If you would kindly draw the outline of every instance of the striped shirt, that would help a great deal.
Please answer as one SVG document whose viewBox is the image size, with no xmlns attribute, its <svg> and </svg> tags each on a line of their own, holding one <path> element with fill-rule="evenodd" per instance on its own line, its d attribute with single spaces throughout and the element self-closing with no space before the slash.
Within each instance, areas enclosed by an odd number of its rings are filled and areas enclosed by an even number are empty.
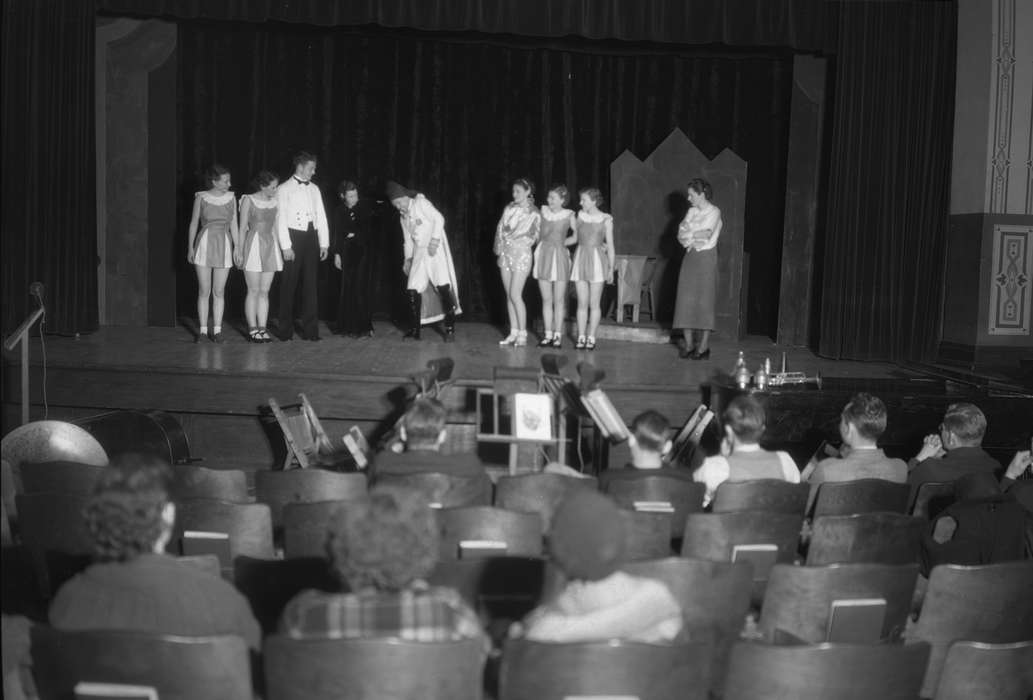
<svg viewBox="0 0 1033 700">
<path fill-rule="evenodd" d="M 335 594 L 312 590 L 302 592 L 290 602 L 283 613 L 281 628 L 284 634 L 294 639 L 317 638 L 329 639 L 392 638 L 408 641 L 431 642 L 483 637 L 484 633 L 477 616 L 455 590 L 431 586 L 418 580 L 410 588 L 397 592 L 384 592 L 368 589 L 353 593 Z"/>
</svg>

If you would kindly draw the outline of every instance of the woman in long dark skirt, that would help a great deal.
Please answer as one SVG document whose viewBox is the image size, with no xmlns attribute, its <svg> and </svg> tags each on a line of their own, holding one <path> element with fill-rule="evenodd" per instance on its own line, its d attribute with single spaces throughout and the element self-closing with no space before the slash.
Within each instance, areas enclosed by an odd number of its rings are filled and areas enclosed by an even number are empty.
<svg viewBox="0 0 1033 700">
<path fill-rule="evenodd" d="M 715 310 L 717 286 L 717 244 L 722 225 L 720 209 L 710 202 L 712 191 L 710 184 L 702 179 L 697 178 L 689 181 L 687 195 L 691 206 L 679 227 L 678 241 L 686 250 L 680 269 L 673 327 L 684 330 L 685 338 L 680 357 L 702 360 L 710 357 L 709 339 L 715 324 Z"/>
<path fill-rule="evenodd" d="M 341 201 L 333 215 L 333 243 L 334 265 L 341 273 L 341 281 L 336 332 L 356 338 L 368 338 L 373 336 L 370 303 L 370 278 L 367 254 L 370 243 L 372 211 L 360 198 L 357 185 L 350 181 L 342 181 L 338 188 L 338 195 Z"/>
</svg>

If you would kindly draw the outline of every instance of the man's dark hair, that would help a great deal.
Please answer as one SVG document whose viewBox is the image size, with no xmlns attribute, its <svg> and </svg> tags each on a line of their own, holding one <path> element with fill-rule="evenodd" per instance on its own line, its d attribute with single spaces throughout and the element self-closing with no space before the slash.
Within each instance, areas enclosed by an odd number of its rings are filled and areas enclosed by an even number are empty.
<svg viewBox="0 0 1033 700">
<path fill-rule="evenodd" d="M 293 165 L 295 169 L 299 166 L 309 162 L 319 162 L 316 156 L 306 151 L 300 151 L 295 156 L 293 160 Z"/>
<path fill-rule="evenodd" d="M 439 436 L 446 425 L 446 410 L 439 400 L 431 398 L 421 397 L 414 400 L 402 419 L 406 434 L 406 443 L 419 445 L 436 444 Z"/>
<path fill-rule="evenodd" d="M 630 427 L 637 443 L 642 449 L 660 453 L 668 440 L 669 423 L 663 415 L 654 410 L 647 410 L 634 418 Z"/>
<path fill-rule="evenodd" d="M 858 433 L 865 438 L 873 441 L 878 439 L 885 430 L 887 422 L 887 413 L 885 405 L 881 399 L 870 394 L 862 392 L 854 395 L 844 408 L 841 414 L 842 420 L 854 426 Z"/>
<path fill-rule="evenodd" d="M 980 445 L 984 436 L 987 425 L 985 415 L 978 407 L 970 403 L 954 403 L 949 406 L 942 421 L 943 427 L 952 433 L 965 445 L 976 446 Z"/>
<path fill-rule="evenodd" d="M 725 425 L 730 427 L 735 435 L 741 440 L 748 443 L 758 442 L 765 429 L 765 412 L 763 407 L 757 399 L 749 395 L 740 395 L 733 399 L 723 413 L 722 417 Z"/>
</svg>

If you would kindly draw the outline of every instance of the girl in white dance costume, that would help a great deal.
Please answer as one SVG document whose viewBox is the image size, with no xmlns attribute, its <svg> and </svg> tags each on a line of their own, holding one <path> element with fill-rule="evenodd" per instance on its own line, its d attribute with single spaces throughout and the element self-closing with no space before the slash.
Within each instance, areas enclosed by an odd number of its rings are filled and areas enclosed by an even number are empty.
<svg viewBox="0 0 1033 700">
<path fill-rule="evenodd" d="M 236 202 L 233 194 L 230 190 L 231 180 L 229 171 L 220 165 L 214 163 L 205 173 L 206 191 L 196 193 L 188 233 L 188 259 L 195 267 L 198 280 L 198 293 L 197 306 L 200 330 L 194 342 L 200 342 L 202 337 L 208 337 L 212 342 L 223 343 L 222 322 L 224 310 L 224 290 L 230 268 L 236 263 L 241 264 Z M 208 319 L 209 301 L 210 295 L 212 303 L 212 325 L 209 333 Z M 235 249 L 239 253 L 235 261 Z"/>
<path fill-rule="evenodd" d="M 526 306 L 522 298 L 524 287 L 532 265 L 532 247 L 539 237 L 541 216 L 533 201 L 533 185 L 526 179 L 522 178 L 514 181 L 512 185 L 513 202 L 507 205 L 497 226 L 494 248 L 507 298 L 507 308 L 510 325 L 510 334 L 498 343 L 503 346 L 527 346 L 526 316 Z"/>
<path fill-rule="evenodd" d="M 577 241 L 576 234 L 572 232 L 575 226 L 575 216 L 572 210 L 565 208 L 569 198 L 567 188 L 563 185 L 555 185 L 548 192 L 546 205 L 541 208 L 542 223 L 540 241 L 534 255 L 533 273 L 538 282 L 542 300 L 542 315 L 545 331 L 537 346 L 560 348 L 562 344 L 562 332 L 565 314 L 565 300 L 571 272 L 571 260 L 568 248 Z"/>
<path fill-rule="evenodd" d="M 258 343 L 273 342 L 266 328 L 269 308 L 269 292 L 275 273 L 283 269 L 283 261 L 275 230 L 278 178 L 270 172 L 263 170 L 256 175 L 254 182 L 255 192 L 241 197 L 239 228 L 243 235 L 243 244 L 241 252 L 235 261 L 243 269 L 247 286 L 247 295 L 245 301 L 245 313 L 249 328 L 248 341 Z"/>
<path fill-rule="evenodd" d="M 575 282 L 578 300 L 577 317 L 578 336 L 575 349 L 595 350 L 596 345 L 595 335 L 601 318 L 600 300 L 604 283 L 612 278 L 614 262 L 613 217 L 599 209 L 604 200 L 600 190 L 594 187 L 581 190 L 579 203 L 582 208 L 576 219 L 576 229 L 577 247 L 572 264 L 571 280 Z"/>
</svg>

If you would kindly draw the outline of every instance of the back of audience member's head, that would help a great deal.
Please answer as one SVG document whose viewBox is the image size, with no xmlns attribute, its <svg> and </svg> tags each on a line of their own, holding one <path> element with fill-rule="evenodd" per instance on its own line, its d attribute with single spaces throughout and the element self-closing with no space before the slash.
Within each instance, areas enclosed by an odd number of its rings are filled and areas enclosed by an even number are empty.
<svg viewBox="0 0 1033 700">
<path fill-rule="evenodd" d="M 956 403 L 949 405 L 942 422 L 943 429 L 951 433 L 956 440 L 958 446 L 980 446 L 986 430 L 987 425 L 985 415 L 978 407 L 970 403 Z"/>
<path fill-rule="evenodd" d="M 596 581 L 607 577 L 617 570 L 624 554 L 625 538 L 624 525 L 617 506 L 610 498 L 596 491 L 585 489 L 577 489 L 572 491 L 562 500 L 553 517 L 549 537 L 549 548 L 553 561 L 569 580 Z"/>
<path fill-rule="evenodd" d="M 421 397 L 414 400 L 412 404 L 405 414 L 402 423 L 403 439 L 408 448 L 427 449 L 437 449 L 445 439 L 446 411 L 441 402 L 436 399 Z"/>
<path fill-rule="evenodd" d="M 887 412 L 884 402 L 877 397 L 867 393 L 863 392 L 854 395 L 842 410 L 841 419 L 844 424 L 852 425 L 860 437 L 871 442 L 876 442 L 886 429 L 887 419 Z"/>
<path fill-rule="evenodd" d="M 369 490 L 368 499 L 349 503 L 336 512 L 328 531 L 327 550 L 337 575 L 355 591 L 371 587 L 384 591 L 399 591 L 429 574 L 437 562 L 439 537 L 435 516 L 424 496 L 416 491 L 395 486 L 379 485 Z"/>
<path fill-rule="evenodd" d="M 663 415 L 653 410 L 648 410 L 634 417 L 630 427 L 630 431 L 638 447 L 645 451 L 654 452 L 662 454 L 669 448 L 669 423 Z"/>
<path fill-rule="evenodd" d="M 724 426 L 732 432 L 739 442 L 749 444 L 758 443 L 764 432 L 766 420 L 764 408 L 757 399 L 749 395 L 741 395 L 734 398 L 728 405 L 722 415 Z"/>
<path fill-rule="evenodd" d="M 156 458 L 138 455 L 125 455 L 106 468 L 95 485 L 84 512 L 87 528 L 94 542 L 94 556 L 101 561 L 128 561 L 139 555 L 154 551 L 168 539 L 174 519 L 174 507 L 168 498 L 172 475 L 170 465 Z"/>
</svg>

